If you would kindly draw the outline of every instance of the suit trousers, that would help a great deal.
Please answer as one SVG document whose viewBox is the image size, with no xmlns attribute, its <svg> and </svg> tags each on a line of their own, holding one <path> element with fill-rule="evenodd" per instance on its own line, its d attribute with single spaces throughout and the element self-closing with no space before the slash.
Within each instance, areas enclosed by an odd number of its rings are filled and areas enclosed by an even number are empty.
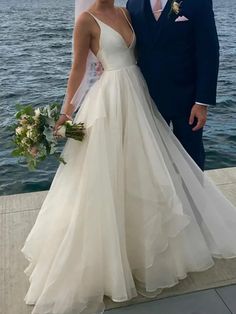
<svg viewBox="0 0 236 314">
<path fill-rule="evenodd" d="M 189 118 L 185 116 L 186 117 L 171 117 L 163 116 L 169 126 L 171 123 L 173 127 L 173 132 L 188 153 L 191 157 L 201 169 L 203 172 L 205 168 L 205 151 L 203 141 L 203 128 L 197 131 L 192 131 L 192 129 L 197 123 L 197 119 L 195 118 L 194 122 L 191 126 L 189 123 Z"/>
</svg>

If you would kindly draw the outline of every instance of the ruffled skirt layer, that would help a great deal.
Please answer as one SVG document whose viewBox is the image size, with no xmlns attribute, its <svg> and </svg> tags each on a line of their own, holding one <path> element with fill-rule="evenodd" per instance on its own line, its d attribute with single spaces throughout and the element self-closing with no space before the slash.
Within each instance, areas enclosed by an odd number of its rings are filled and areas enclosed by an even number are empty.
<svg viewBox="0 0 236 314">
<path fill-rule="evenodd" d="M 140 294 L 152 297 L 160 293 L 162 289 L 176 285 L 180 279 L 186 278 L 188 272 L 206 270 L 215 264 L 213 258 L 232 258 L 236 256 L 236 210 L 203 172 L 197 166 L 178 141 L 156 108 L 149 95 L 146 84 L 139 70 L 135 65 L 116 71 L 105 71 L 99 81 L 91 88 L 75 118 L 75 122 L 85 122 L 86 136 L 83 143 L 68 139 L 62 154 L 68 164 L 60 165 L 36 221 L 21 250 L 29 262 L 25 272 L 29 278 L 30 286 L 25 299 L 26 304 L 35 304 L 32 314 L 86 314 L 103 313 L 104 309 L 103 297 L 106 295 L 116 302 L 126 301 Z"/>
</svg>

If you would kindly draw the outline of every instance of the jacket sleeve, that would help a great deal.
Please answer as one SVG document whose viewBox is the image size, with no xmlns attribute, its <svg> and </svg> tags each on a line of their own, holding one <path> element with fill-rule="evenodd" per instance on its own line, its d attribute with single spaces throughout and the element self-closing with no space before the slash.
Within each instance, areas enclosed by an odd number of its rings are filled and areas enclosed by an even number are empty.
<svg viewBox="0 0 236 314">
<path fill-rule="evenodd" d="M 216 105 L 216 98 L 217 82 L 219 66 L 219 44 L 217 32 L 215 22 L 213 9 L 212 4 L 212 0 L 205 0 L 197 2 L 201 4 L 197 9 L 193 20 L 194 24 L 195 47 L 196 51 L 196 73 L 197 77 L 196 86 L 196 102 L 212 105 Z"/>
</svg>

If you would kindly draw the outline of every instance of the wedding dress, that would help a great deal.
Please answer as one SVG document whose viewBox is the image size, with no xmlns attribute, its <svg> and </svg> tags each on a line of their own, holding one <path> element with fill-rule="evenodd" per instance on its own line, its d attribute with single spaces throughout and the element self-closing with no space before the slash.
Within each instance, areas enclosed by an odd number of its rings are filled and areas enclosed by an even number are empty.
<svg viewBox="0 0 236 314">
<path fill-rule="evenodd" d="M 24 273 L 29 277 L 30 286 L 24 301 L 35 306 L 31 314 L 86 314 L 103 313 L 104 309 L 103 297 L 106 295 L 116 302 L 126 301 L 140 294 L 150 297 L 157 295 L 165 288 L 174 286 L 190 272 L 203 271 L 214 265 L 214 258 L 236 258 L 236 209 L 223 195 L 209 178 L 198 167 L 184 149 L 162 117 L 150 97 L 146 83 L 136 63 L 134 54 L 135 40 L 134 31 L 132 43 L 128 46 L 121 34 L 94 17 L 101 29 L 98 57 L 104 68 L 101 78 L 92 86 L 75 117 L 74 122 L 85 122 L 86 136 L 82 143 L 69 138 L 62 153 L 67 165 L 60 164 L 48 193 L 39 213 L 36 221 L 21 250 L 29 264 Z"/>
</svg>

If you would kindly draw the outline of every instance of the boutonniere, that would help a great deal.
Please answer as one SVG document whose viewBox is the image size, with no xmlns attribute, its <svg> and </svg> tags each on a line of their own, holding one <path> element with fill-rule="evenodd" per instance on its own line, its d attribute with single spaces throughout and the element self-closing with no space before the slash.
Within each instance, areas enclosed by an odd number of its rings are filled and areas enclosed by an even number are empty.
<svg viewBox="0 0 236 314">
<path fill-rule="evenodd" d="M 177 15 L 179 14 L 181 9 L 181 5 L 183 1 L 179 2 L 178 2 L 174 0 L 173 0 L 171 4 L 171 9 L 169 13 L 169 16 L 173 13 Z"/>
</svg>

